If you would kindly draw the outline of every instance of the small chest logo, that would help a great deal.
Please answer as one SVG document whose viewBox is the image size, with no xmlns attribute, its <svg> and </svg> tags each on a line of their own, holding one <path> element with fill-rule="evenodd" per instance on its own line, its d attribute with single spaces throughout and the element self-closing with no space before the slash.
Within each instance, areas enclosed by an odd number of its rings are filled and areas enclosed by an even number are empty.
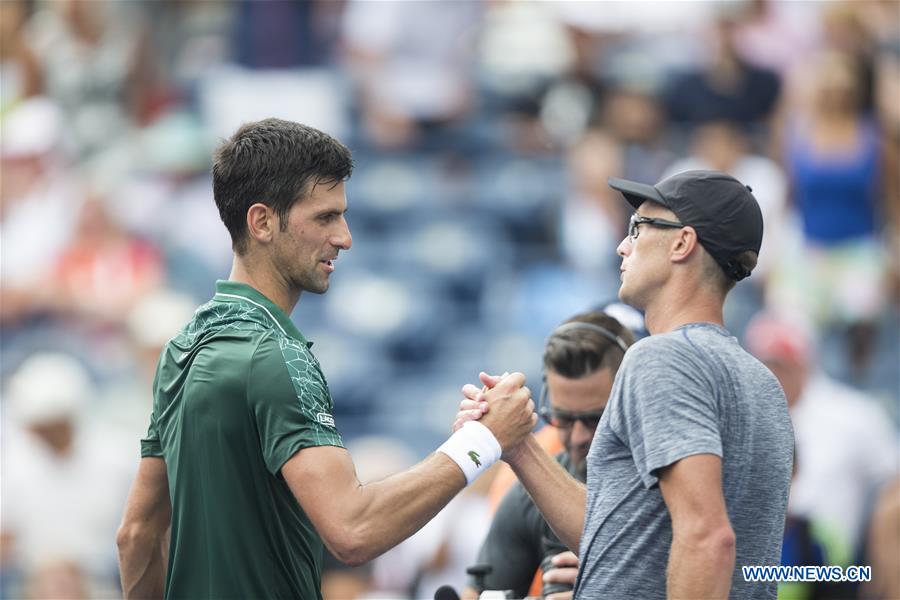
<svg viewBox="0 0 900 600">
<path fill-rule="evenodd" d="M 335 427 L 335 423 L 333 418 L 331 414 L 322 412 L 316 414 L 316 420 L 320 423 L 331 427 Z"/>
</svg>

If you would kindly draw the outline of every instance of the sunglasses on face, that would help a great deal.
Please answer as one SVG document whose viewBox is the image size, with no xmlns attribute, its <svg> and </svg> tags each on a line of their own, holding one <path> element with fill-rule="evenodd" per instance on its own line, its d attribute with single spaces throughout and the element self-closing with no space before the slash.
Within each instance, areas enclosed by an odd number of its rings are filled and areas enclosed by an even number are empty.
<svg viewBox="0 0 900 600">
<path fill-rule="evenodd" d="M 603 410 L 580 412 L 576 413 L 565 411 L 558 409 L 549 409 L 541 413 L 541 418 L 547 423 L 559 429 L 571 429 L 578 420 L 588 429 L 596 429 L 603 414 Z"/>
<path fill-rule="evenodd" d="M 674 228 L 681 228 L 685 226 L 683 223 L 664 219 L 647 217 L 633 212 L 629 222 L 628 235 L 633 242 L 639 235 L 639 225 L 643 224 L 647 224 L 652 226 Z"/>
<path fill-rule="evenodd" d="M 561 409 L 553 408 L 548 401 L 548 396 L 546 384 L 543 384 L 541 391 L 538 413 L 541 418 L 544 422 L 557 428 L 565 430 L 574 427 L 576 421 L 580 421 L 587 429 L 596 429 L 604 411 L 601 409 L 593 411 L 575 412 L 566 411 Z"/>
</svg>

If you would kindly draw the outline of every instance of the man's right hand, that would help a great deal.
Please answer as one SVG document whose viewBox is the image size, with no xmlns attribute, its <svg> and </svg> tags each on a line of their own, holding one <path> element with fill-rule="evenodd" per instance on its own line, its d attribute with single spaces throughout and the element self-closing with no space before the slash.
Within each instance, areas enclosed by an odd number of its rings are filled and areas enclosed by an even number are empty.
<svg viewBox="0 0 900 600">
<path fill-rule="evenodd" d="M 483 395 L 490 389 L 496 386 L 499 381 L 509 373 L 499 376 L 489 375 L 482 371 L 479 376 L 484 386 L 479 388 L 472 384 L 467 384 L 463 386 L 462 391 L 464 398 L 460 403 L 451 431 L 456 432 L 466 421 L 478 420 L 489 411 L 489 406 Z"/>
<path fill-rule="evenodd" d="M 521 373 L 512 373 L 497 381 L 493 377 L 488 380 L 482 379 L 486 386 L 490 383 L 496 383 L 484 392 L 482 397 L 489 407 L 489 411 L 480 418 L 482 424 L 489 428 L 500 445 L 504 454 L 510 449 L 516 447 L 534 428 L 537 423 L 537 415 L 534 410 L 535 406 L 530 391 L 525 385 L 525 376 Z"/>
<path fill-rule="evenodd" d="M 574 586 L 577 576 L 579 561 L 578 557 L 571 551 L 566 551 L 556 555 L 551 560 L 556 567 L 543 573 L 543 584 L 556 583 L 568 584 Z M 571 600 L 574 592 L 571 591 L 552 593 L 545 598 L 548 600 Z"/>
</svg>

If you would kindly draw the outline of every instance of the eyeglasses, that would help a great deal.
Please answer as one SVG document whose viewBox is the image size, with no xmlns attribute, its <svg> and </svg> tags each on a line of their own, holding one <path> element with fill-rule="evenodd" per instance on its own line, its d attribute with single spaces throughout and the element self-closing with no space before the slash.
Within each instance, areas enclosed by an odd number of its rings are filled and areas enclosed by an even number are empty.
<svg viewBox="0 0 900 600">
<path fill-rule="evenodd" d="M 548 424 L 560 429 L 571 429 L 578 420 L 588 429 L 596 429 L 603 414 L 603 410 L 574 413 L 557 409 L 547 409 L 541 413 L 541 418 Z"/>
<path fill-rule="evenodd" d="M 546 383 L 543 384 L 540 397 L 538 412 L 541 418 L 544 422 L 557 428 L 563 430 L 572 428 L 577 421 L 581 421 L 584 426 L 589 429 L 596 429 L 604 411 L 601 409 L 595 411 L 571 412 L 551 407 L 546 396 L 548 396 Z"/>
<path fill-rule="evenodd" d="M 633 242 L 639 236 L 639 224 L 647 224 L 660 227 L 677 228 L 685 227 L 684 223 L 664 219 L 647 217 L 633 212 L 629 222 L 628 234 Z"/>
</svg>

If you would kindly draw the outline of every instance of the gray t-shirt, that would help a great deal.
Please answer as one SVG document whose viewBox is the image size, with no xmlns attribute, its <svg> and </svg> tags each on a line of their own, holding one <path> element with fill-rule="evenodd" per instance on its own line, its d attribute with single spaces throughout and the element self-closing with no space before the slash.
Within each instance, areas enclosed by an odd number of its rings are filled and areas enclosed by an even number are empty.
<svg viewBox="0 0 900 600">
<path fill-rule="evenodd" d="M 741 567 L 749 565 L 778 565 L 793 461 L 793 433 L 784 394 L 773 373 L 745 351 L 724 328 L 708 323 L 697 323 L 643 339 L 629 349 L 617 375 L 607 408 L 596 432 L 588 458 L 588 490 L 585 526 L 580 545 L 581 569 L 576 583 L 575 598 L 666 598 L 666 572 L 673 532 L 670 517 L 658 484 L 659 470 L 689 456 L 709 453 L 722 458 L 723 491 L 729 518 L 736 537 L 736 559 L 730 598 L 776 598 L 777 583 L 744 583 Z"/>
</svg>

